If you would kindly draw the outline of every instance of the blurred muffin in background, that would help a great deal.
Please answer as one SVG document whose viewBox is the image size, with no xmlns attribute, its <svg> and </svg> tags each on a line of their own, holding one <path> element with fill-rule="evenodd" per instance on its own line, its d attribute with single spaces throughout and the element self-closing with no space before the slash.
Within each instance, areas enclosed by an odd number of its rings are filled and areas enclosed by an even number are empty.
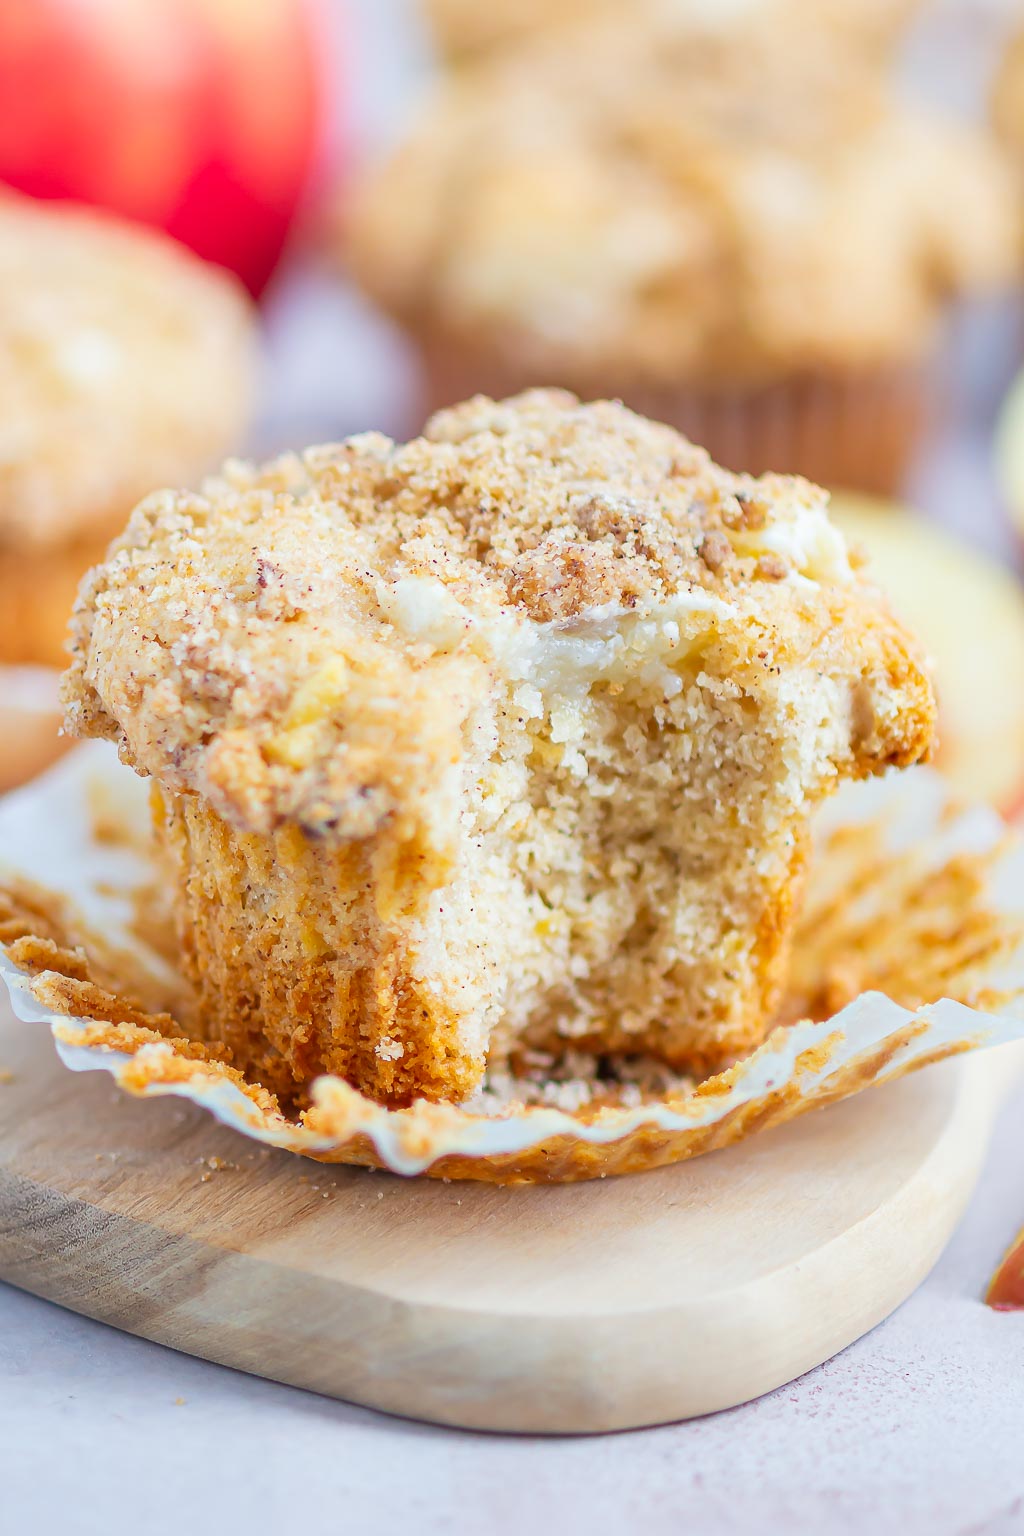
<svg viewBox="0 0 1024 1536">
<path fill-rule="evenodd" d="M 241 443 L 252 405 L 255 351 L 252 311 L 237 282 L 164 237 L 74 205 L 43 203 L 3 192 L 0 196 L 0 664 L 64 665 L 64 638 L 79 579 L 101 556 L 139 498 L 158 485 L 189 483 Z"/>
<path fill-rule="evenodd" d="M 992 99 L 993 116 L 997 129 L 1007 146 L 1018 162 L 1020 169 L 1024 172 L 1024 29 L 1013 34 L 1004 52 L 995 77 Z"/>
<path fill-rule="evenodd" d="M 537 382 L 564 384 L 584 397 L 619 396 L 644 414 L 673 423 L 734 469 L 796 471 L 827 484 L 889 491 L 899 482 L 922 425 L 940 325 L 953 295 L 998 284 L 1014 270 L 1020 240 L 1010 175 L 998 152 L 978 133 L 895 100 L 875 66 L 812 29 L 747 26 L 742 37 L 664 24 L 593 26 L 462 72 L 442 88 L 404 148 L 364 181 L 349 209 L 347 236 L 352 269 L 369 293 L 408 328 L 423 351 L 431 410 L 477 391 L 500 396 Z"/>
<path fill-rule="evenodd" d="M 914 12 L 920 8 L 920 0 L 642 0 L 630 7 L 634 23 L 646 13 L 655 19 L 668 18 L 675 26 L 689 23 L 733 30 L 765 16 L 803 26 L 824 25 L 835 29 L 849 43 L 877 53 L 892 45 Z M 426 10 L 438 45 L 446 59 L 458 63 L 475 60 L 488 53 L 519 44 L 566 25 L 615 17 L 623 11 L 622 0 L 482 0 L 426 0 Z"/>
</svg>

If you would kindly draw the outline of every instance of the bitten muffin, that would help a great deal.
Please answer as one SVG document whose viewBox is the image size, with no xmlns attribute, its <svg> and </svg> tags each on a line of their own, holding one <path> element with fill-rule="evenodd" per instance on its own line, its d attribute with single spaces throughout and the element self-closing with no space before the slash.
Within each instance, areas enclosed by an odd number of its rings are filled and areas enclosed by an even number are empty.
<svg viewBox="0 0 1024 1536">
<path fill-rule="evenodd" d="M 891 46 L 919 6 L 918 0 L 788 0 L 634 0 L 629 12 L 635 24 L 644 24 L 645 18 L 667 18 L 677 25 L 711 26 L 736 32 L 769 19 L 773 25 L 800 28 L 823 26 L 833 29 L 844 44 L 881 53 Z M 427 0 L 427 13 L 435 37 L 445 58 L 461 63 L 533 39 L 558 28 L 607 19 L 622 11 L 621 0 L 486 0 Z"/>
<path fill-rule="evenodd" d="M 913 762 L 930 751 L 933 693 L 912 643 L 850 564 L 822 492 L 801 480 L 730 475 L 684 438 L 613 403 L 582 405 L 564 392 L 533 392 L 499 404 L 481 397 L 434 418 L 423 437 L 402 446 L 374 433 L 255 469 L 235 464 L 197 495 L 157 494 L 141 504 L 107 562 L 86 580 L 74 619 L 75 656 L 64 686 L 70 732 L 116 740 L 124 760 L 156 783 L 156 824 L 176 894 L 181 953 L 197 998 L 198 1028 L 260 1082 L 294 1101 L 320 1072 L 337 1073 L 381 1102 L 463 1098 L 492 1063 L 525 1046 L 651 1054 L 679 1068 L 711 1069 L 759 1043 L 777 1005 L 804 868 L 811 808 L 842 779 Z"/>
<path fill-rule="evenodd" d="M 99 559 L 141 495 L 166 483 L 191 483 L 240 445 L 252 402 L 255 357 L 251 308 L 232 277 L 198 260 L 166 238 L 77 206 L 43 203 L 3 192 L 0 196 L 0 663 L 65 664 L 64 637 L 78 583 L 87 566 Z"/>
<path fill-rule="evenodd" d="M 564 385 L 584 396 L 613 395 L 654 418 L 671 422 L 722 460 L 741 469 L 798 471 L 829 484 L 890 490 L 900 479 L 926 417 L 928 376 L 951 296 L 1008 281 L 1018 256 L 1018 221 L 1007 167 L 984 135 L 895 100 L 874 68 L 809 31 L 783 43 L 773 29 L 753 29 L 739 44 L 721 33 L 608 25 L 474 69 L 442 88 L 403 148 L 365 179 L 348 212 L 349 264 L 366 291 L 405 326 L 423 353 L 428 406 L 437 408 L 479 390 L 500 396 L 542 380 Z"/>
</svg>

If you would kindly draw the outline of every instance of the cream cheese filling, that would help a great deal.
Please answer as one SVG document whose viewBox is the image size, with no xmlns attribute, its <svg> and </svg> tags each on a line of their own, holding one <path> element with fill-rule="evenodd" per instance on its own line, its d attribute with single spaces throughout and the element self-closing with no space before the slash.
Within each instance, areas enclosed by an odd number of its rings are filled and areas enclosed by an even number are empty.
<svg viewBox="0 0 1024 1536">
<path fill-rule="evenodd" d="M 729 530 L 728 537 L 733 548 L 738 554 L 758 557 L 767 554 L 776 554 L 784 558 L 792 568 L 792 574 L 818 585 L 825 583 L 849 585 L 853 578 L 846 542 L 842 534 L 821 509 L 795 500 L 780 507 L 773 522 L 765 528 L 756 530 Z"/>
</svg>

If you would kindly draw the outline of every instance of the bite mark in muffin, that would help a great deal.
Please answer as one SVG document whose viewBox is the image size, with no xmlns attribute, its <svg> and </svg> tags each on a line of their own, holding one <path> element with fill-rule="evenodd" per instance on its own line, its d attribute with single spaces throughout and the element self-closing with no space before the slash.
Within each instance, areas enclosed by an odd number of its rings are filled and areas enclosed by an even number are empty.
<svg viewBox="0 0 1024 1536">
<path fill-rule="evenodd" d="M 385 1103 L 465 1097 L 492 1063 L 522 1048 L 647 1052 L 677 1069 L 709 1071 L 761 1041 L 779 1000 L 806 860 L 810 812 L 841 781 L 922 759 L 931 749 L 935 701 L 914 645 L 849 561 L 820 490 L 798 479 L 730 475 L 675 432 L 607 402 L 584 406 L 564 392 L 536 391 L 500 403 L 480 397 L 432 419 L 423 437 L 402 446 L 374 433 L 257 468 L 231 464 L 198 495 L 163 493 L 143 501 L 107 561 L 85 583 L 74 621 L 75 657 L 65 685 L 68 729 L 117 741 L 124 760 L 156 781 L 156 827 L 174 885 L 183 962 L 195 989 L 198 1030 L 230 1048 L 235 1064 L 289 1101 L 302 1100 L 313 1077 L 332 1071 Z"/>
</svg>

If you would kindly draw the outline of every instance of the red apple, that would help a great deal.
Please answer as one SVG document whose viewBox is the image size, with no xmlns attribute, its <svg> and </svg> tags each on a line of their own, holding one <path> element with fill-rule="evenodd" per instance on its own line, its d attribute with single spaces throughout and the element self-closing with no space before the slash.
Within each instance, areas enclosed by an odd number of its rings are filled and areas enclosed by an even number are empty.
<svg viewBox="0 0 1024 1536">
<path fill-rule="evenodd" d="M 253 293 L 260 292 L 277 263 L 318 149 L 321 98 L 318 57 L 321 17 L 311 9 L 315 0 L 0 0 L 0 180 L 38 197 L 82 200 L 161 227 L 202 256 L 237 272 Z"/>
</svg>

